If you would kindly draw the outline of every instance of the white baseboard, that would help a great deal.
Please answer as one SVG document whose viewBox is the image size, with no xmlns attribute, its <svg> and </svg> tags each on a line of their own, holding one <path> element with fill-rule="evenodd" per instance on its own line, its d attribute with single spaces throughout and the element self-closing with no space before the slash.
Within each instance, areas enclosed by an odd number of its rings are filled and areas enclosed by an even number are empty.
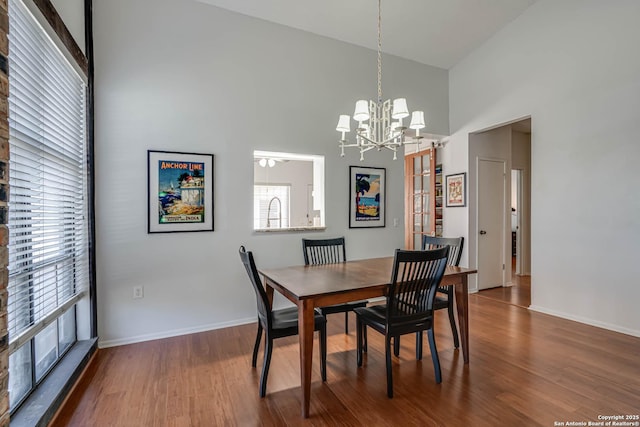
<svg viewBox="0 0 640 427">
<path fill-rule="evenodd" d="M 640 337 L 640 330 L 635 330 L 604 322 L 584 317 L 571 315 L 566 313 L 548 309 L 543 307 L 530 305 L 528 310 L 530 310 L 578 322 L 597 327 L 637 337 Z"/>
<path fill-rule="evenodd" d="M 159 333 L 142 335 L 112 340 L 98 341 L 98 348 L 106 348 L 130 344 L 191 334 L 247 324 L 257 322 L 256 317 L 200 326 L 193 328 L 178 329 Z M 566 313 L 537 306 L 530 305 L 528 310 L 530 310 L 566 319 L 613 331 L 637 337 L 640 337 L 640 330 L 635 330 L 604 322 L 598 321 L 584 317 L 571 315 Z M 471 290 L 470 288 L 469 293 L 478 293 L 477 289 Z"/>
<path fill-rule="evenodd" d="M 178 329 L 169 331 L 165 331 L 158 333 L 141 335 L 118 339 L 101 341 L 99 338 L 98 344 L 98 348 L 106 348 L 149 341 L 159 339 L 169 338 L 179 336 L 208 331 L 247 324 L 252 323 L 257 321 L 257 317 L 249 318 L 200 326 L 192 328 Z"/>
</svg>

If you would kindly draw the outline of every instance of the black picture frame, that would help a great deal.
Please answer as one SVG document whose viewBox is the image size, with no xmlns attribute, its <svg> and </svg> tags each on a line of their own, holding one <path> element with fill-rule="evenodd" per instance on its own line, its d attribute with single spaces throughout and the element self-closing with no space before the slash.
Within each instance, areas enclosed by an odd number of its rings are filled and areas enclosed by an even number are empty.
<svg viewBox="0 0 640 427">
<path fill-rule="evenodd" d="M 214 231 L 214 154 L 209 154 L 169 151 L 147 150 L 147 205 L 148 209 L 147 230 L 148 234 L 157 233 Z"/>
<path fill-rule="evenodd" d="M 466 206 L 466 172 L 461 173 L 446 175 L 445 181 L 446 195 L 446 207 L 462 207 Z"/>
<path fill-rule="evenodd" d="M 385 227 L 386 207 L 386 168 L 350 166 L 349 203 L 349 228 L 372 228 Z"/>
</svg>

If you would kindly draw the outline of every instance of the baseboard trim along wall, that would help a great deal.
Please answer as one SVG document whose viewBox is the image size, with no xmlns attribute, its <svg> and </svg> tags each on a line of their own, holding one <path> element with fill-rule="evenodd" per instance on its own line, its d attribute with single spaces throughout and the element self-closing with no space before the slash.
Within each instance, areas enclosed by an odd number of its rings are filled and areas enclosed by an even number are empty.
<svg viewBox="0 0 640 427">
<path fill-rule="evenodd" d="M 635 330 L 604 322 L 600 322 L 595 320 L 579 316 L 570 315 L 566 313 L 531 305 L 528 310 L 530 310 L 574 321 L 592 326 L 597 327 L 616 332 L 637 337 L 640 337 L 640 330 Z"/>
<path fill-rule="evenodd" d="M 98 341 L 98 348 L 106 348 L 138 343 L 152 340 L 168 338 L 196 333 L 205 332 L 213 330 L 242 325 L 257 322 L 257 317 L 251 317 L 253 318 L 238 319 L 231 321 L 207 325 L 191 328 L 179 329 L 151 334 L 147 334 L 119 339 Z"/>
</svg>

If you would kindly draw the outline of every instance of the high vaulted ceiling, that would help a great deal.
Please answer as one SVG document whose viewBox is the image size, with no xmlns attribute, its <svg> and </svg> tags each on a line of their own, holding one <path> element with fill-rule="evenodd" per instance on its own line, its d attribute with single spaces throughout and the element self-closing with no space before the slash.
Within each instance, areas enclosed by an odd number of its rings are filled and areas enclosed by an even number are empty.
<svg viewBox="0 0 640 427">
<path fill-rule="evenodd" d="M 382 0 L 382 48 L 383 52 L 437 67 L 449 69 L 538 0 Z M 229 10 L 375 50 L 377 46 L 377 1 L 373 0 L 196 0 Z"/>
</svg>

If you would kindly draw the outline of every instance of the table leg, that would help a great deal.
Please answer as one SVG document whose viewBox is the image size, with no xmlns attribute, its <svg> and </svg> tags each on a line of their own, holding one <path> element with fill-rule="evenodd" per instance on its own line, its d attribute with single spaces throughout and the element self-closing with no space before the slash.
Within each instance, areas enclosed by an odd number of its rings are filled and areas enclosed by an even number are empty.
<svg viewBox="0 0 640 427">
<path fill-rule="evenodd" d="M 457 311 L 460 331 L 460 336 L 464 362 L 465 364 L 469 364 L 469 336 L 468 301 L 468 284 L 467 275 L 461 275 L 461 286 L 455 286 L 455 294 Z"/>
<path fill-rule="evenodd" d="M 300 366 L 301 378 L 302 400 L 302 416 L 307 419 L 309 415 L 310 390 L 311 386 L 312 359 L 313 351 L 314 317 L 314 307 L 312 302 L 308 300 L 300 300 L 298 304 L 299 338 L 300 348 Z"/>
<path fill-rule="evenodd" d="M 265 277 L 265 285 L 266 283 L 265 291 L 267 295 L 267 298 L 269 302 L 270 307 L 272 308 L 273 304 L 274 289 L 270 286 L 269 282 L 268 282 Z"/>
</svg>

